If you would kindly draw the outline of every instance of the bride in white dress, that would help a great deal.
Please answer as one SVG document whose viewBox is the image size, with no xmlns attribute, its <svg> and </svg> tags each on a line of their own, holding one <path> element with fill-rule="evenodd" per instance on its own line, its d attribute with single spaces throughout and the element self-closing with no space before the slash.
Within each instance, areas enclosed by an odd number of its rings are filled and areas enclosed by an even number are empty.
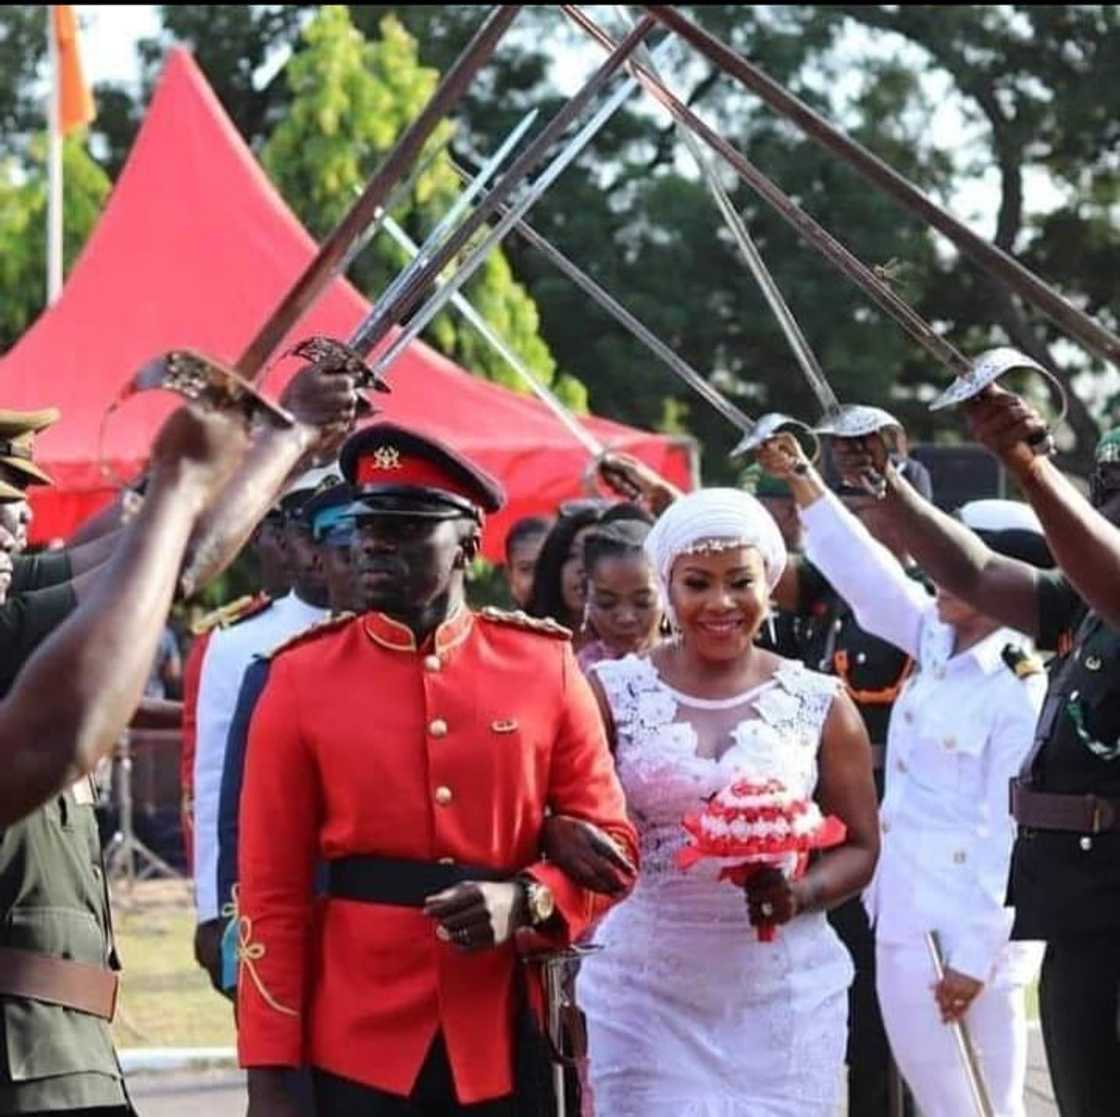
<svg viewBox="0 0 1120 1117">
<path fill-rule="evenodd" d="M 678 635 L 643 660 L 634 656 L 596 666 L 593 680 L 615 744 L 619 772 L 640 837 L 641 876 L 631 897 L 612 911 L 595 937 L 607 949 L 586 959 L 578 986 L 589 1026 L 591 1073 L 596 1117 L 821 1117 L 838 1112 L 847 1029 L 847 990 L 853 971 L 847 953 L 825 919 L 824 910 L 859 892 L 871 877 L 877 852 L 876 808 L 867 736 L 858 713 L 832 680 L 753 646 L 753 637 L 767 614 L 769 593 L 785 564 L 785 550 L 773 520 L 752 497 L 736 490 L 711 489 L 682 498 L 660 518 L 647 543 Z M 686 842 L 681 820 L 739 774 L 778 778 L 796 795 L 816 798 L 824 812 L 836 815 L 849 827 L 847 844 L 818 855 L 805 876 L 792 884 L 770 869 L 742 890 L 715 879 L 717 870 L 703 863 L 684 873 L 672 860 Z M 759 942 L 753 926 L 762 920 L 781 925 L 773 942 Z"/>
</svg>

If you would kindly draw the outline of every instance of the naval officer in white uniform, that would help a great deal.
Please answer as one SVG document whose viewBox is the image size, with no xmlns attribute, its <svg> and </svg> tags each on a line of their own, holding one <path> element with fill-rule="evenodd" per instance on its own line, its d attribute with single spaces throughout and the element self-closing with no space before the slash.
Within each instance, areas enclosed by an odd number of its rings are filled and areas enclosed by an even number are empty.
<svg viewBox="0 0 1120 1117">
<path fill-rule="evenodd" d="M 891 1049 L 925 1117 L 964 1117 L 974 1107 L 948 1021 L 962 1019 L 970 1031 L 997 1117 L 1023 1117 L 1027 1046 L 1024 987 L 1037 975 L 1043 944 L 1009 941 L 1013 913 L 1003 905 L 1015 828 L 1009 813 L 1009 780 L 1018 773 L 1030 749 L 1046 686 L 1046 674 L 1030 653 L 1030 640 L 941 591 L 932 599 L 827 488 L 788 435 L 761 456 L 763 467 L 789 480 L 806 530 L 806 554 L 852 607 L 861 626 L 914 657 L 918 668 L 895 703 L 889 727 L 880 860 L 864 901 L 876 929 L 877 990 Z M 1009 501 L 978 501 L 964 507 L 959 516 L 994 548 L 1027 557 L 1043 536 L 1029 507 Z M 930 930 L 938 932 L 946 960 L 946 979 L 937 984 L 925 938 Z"/>
</svg>

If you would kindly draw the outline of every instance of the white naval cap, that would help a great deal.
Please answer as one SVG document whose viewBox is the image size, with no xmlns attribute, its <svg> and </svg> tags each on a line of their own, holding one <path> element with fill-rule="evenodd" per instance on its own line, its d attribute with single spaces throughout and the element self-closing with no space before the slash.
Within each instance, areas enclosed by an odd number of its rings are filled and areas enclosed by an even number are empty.
<svg viewBox="0 0 1120 1117">
<path fill-rule="evenodd" d="M 283 515 L 294 515 L 306 501 L 317 493 L 344 481 L 338 463 L 335 461 L 321 467 L 314 467 L 295 476 L 277 499 L 273 509 Z"/>
<path fill-rule="evenodd" d="M 964 525 L 976 531 L 987 532 L 996 532 L 1010 530 L 1027 531 L 1041 535 L 1044 529 L 1032 507 L 1024 502 L 1002 499 L 989 498 L 973 500 L 965 504 L 958 510 L 957 517 Z"/>
<path fill-rule="evenodd" d="M 313 494 L 336 483 L 340 483 L 344 480 L 336 460 L 321 467 L 314 467 L 299 474 L 292 479 L 279 498 L 282 502 L 290 497 L 302 494 Z"/>
<path fill-rule="evenodd" d="M 999 499 L 981 499 L 968 502 L 957 511 L 957 518 L 980 536 L 990 549 L 1002 555 L 1028 563 L 1040 569 L 1052 569 L 1055 563 L 1048 546 L 1042 526 L 1033 509 L 1024 502 Z"/>
</svg>

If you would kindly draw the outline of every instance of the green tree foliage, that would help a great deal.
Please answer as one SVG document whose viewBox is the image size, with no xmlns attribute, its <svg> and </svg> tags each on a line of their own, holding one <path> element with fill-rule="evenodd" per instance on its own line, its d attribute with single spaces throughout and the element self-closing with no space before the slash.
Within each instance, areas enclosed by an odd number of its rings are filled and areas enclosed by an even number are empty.
<svg viewBox="0 0 1120 1117">
<path fill-rule="evenodd" d="M 0 292 L 0 351 L 10 347 L 44 307 L 46 295 L 46 251 L 47 175 L 45 163 L 46 138 L 40 135 L 31 145 L 27 162 L 11 156 L 0 168 Z M 63 145 L 64 205 L 63 209 L 64 271 L 68 271 L 98 218 L 111 186 L 103 169 L 87 153 L 79 136 L 70 136 Z"/>
<path fill-rule="evenodd" d="M 302 32 L 303 47 L 286 66 L 291 98 L 287 113 L 262 149 L 263 165 L 309 229 L 320 239 L 338 222 L 402 131 L 423 110 L 438 82 L 437 70 L 419 64 L 416 40 L 390 15 L 382 19 L 379 38 L 369 40 L 355 28 L 345 6 L 324 6 Z M 495 251 L 465 289 L 465 294 L 543 382 L 552 382 L 556 365 L 538 331 L 537 311 L 500 251 Z M 420 243 L 453 204 L 461 189 L 444 150 L 454 126 L 444 121 L 429 141 L 421 172 L 393 215 Z M 424 335 L 433 345 L 478 373 L 520 391 L 527 390 L 517 375 L 452 312 L 442 312 Z M 409 260 L 408 254 L 382 235 L 351 265 L 351 279 L 373 299 Z M 558 387 L 572 397 L 570 384 Z"/>
<path fill-rule="evenodd" d="M 46 20 L 49 10 L 48 6 L 16 5 L 0 7 L 0 156 L 26 155 L 27 144 L 31 136 L 44 128 L 45 106 L 44 93 L 35 80 L 46 51 Z"/>
</svg>

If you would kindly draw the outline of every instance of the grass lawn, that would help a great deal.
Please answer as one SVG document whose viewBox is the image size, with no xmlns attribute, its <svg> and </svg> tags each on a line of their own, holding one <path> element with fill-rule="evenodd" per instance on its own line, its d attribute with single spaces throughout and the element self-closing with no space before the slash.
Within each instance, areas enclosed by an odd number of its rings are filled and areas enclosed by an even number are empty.
<svg viewBox="0 0 1120 1117">
<path fill-rule="evenodd" d="M 194 914 L 188 885 L 182 882 L 145 882 L 137 885 L 130 901 L 124 892 L 113 893 L 114 929 L 123 968 L 121 995 L 112 1034 L 119 1048 L 162 1046 L 179 1047 L 206 1047 L 233 1046 L 235 1039 L 231 1003 L 215 992 L 193 957 Z"/>
</svg>

